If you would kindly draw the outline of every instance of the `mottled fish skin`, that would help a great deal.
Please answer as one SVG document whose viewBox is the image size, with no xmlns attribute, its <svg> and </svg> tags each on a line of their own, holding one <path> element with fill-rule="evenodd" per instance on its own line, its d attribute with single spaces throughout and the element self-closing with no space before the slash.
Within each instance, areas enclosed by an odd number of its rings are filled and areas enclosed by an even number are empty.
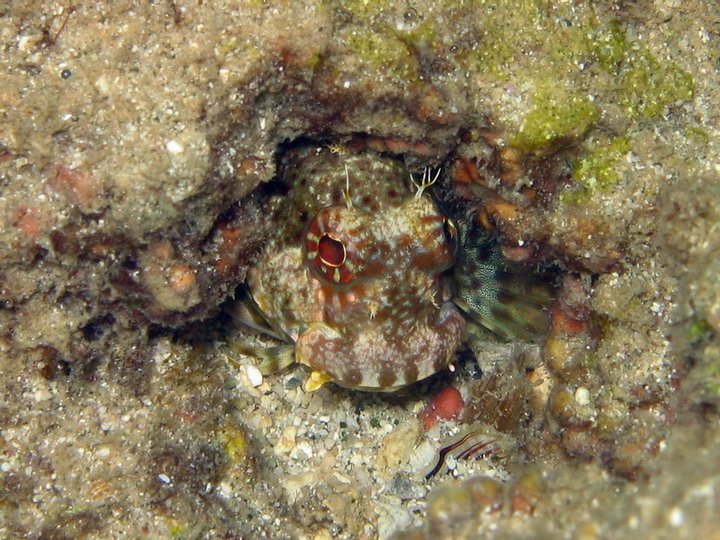
<svg viewBox="0 0 720 540">
<path fill-rule="evenodd" d="M 434 186 L 433 195 L 442 211 L 452 217 L 457 229 L 458 245 L 450 279 L 453 289 L 453 302 L 468 320 L 478 324 L 498 337 L 507 340 L 540 341 L 546 334 L 550 326 L 549 309 L 556 296 L 557 269 L 542 263 L 531 265 L 512 262 L 505 257 L 497 230 L 484 226 L 483 211 L 488 195 L 488 190 L 482 187 L 455 182 L 452 174 L 447 174 Z M 476 332 L 472 326 L 467 331 Z"/>
<path fill-rule="evenodd" d="M 401 161 L 372 152 L 338 152 L 325 147 L 304 147 L 287 154 L 280 168 L 291 188 L 278 209 L 278 228 L 272 232 L 256 266 L 249 273 L 248 284 L 252 297 L 274 329 L 296 343 L 295 359 L 340 385 L 364 390 L 393 391 L 429 376 L 448 365 L 463 337 L 465 322 L 450 297 L 443 273 L 453 264 L 455 230 L 426 193 L 411 192 L 409 174 Z"/>
<path fill-rule="evenodd" d="M 481 226 L 475 213 L 458 215 L 459 248 L 453 271 L 454 302 L 466 316 L 502 338 L 509 340 L 517 339 L 531 341 L 539 338 L 547 333 L 549 326 L 549 307 L 554 299 L 554 276 L 547 272 L 539 272 L 528 267 L 512 263 L 505 258 L 494 234 Z"/>
</svg>

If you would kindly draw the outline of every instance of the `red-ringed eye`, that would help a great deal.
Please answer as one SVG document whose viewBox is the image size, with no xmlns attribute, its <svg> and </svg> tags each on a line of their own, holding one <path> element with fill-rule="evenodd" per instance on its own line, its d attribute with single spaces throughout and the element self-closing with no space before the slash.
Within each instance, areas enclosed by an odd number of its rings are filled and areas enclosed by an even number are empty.
<svg viewBox="0 0 720 540">
<path fill-rule="evenodd" d="M 358 268 L 357 250 L 350 233 L 344 229 L 343 224 L 348 218 L 344 215 L 348 210 L 343 206 L 332 206 L 324 209 L 313 219 L 309 222 L 306 234 L 304 247 L 306 263 L 316 276 L 331 284 L 344 285 L 355 279 Z"/>
<path fill-rule="evenodd" d="M 324 234 L 318 243 L 317 252 L 320 261 L 330 267 L 336 268 L 342 265 L 346 259 L 346 252 L 344 244 L 339 240 L 333 238 L 327 234 Z"/>
</svg>

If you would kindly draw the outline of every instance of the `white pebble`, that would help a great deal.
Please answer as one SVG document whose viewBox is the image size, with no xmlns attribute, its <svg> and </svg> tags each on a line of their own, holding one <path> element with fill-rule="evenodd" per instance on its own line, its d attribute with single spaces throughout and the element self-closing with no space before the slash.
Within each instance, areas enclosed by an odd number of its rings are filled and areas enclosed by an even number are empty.
<svg viewBox="0 0 720 540">
<path fill-rule="evenodd" d="M 329 436 L 324 439 L 323 444 L 324 448 L 329 451 L 330 450 L 335 446 L 336 442 L 336 440 L 334 436 Z"/>
<path fill-rule="evenodd" d="M 305 460 L 311 458 L 313 455 L 313 450 L 308 441 L 302 441 L 294 447 L 290 453 L 291 459 L 296 460 Z"/>
<path fill-rule="evenodd" d="M 418 445 L 410 454 L 408 462 L 409 467 L 412 472 L 417 475 L 424 474 L 431 466 L 437 455 L 436 449 L 429 440 L 426 440 Z"/>
<path fill-rule="evenodd" d="M 255 388 L 259 386 L 263 383 L 263 376 L 257 367 L 253 366 L 246 366 L 246 374 L 248 379 L 253 387 Z"/>
<path fill-rule="evenodd" d="M 283 430 L 280 437 L 274 447 L 274 451 L 276 455 L 288 455 L 295 446 L 295 440 L 297 433 L 297 429 L 293 426 L 286 426 Z"/>
<path fill-rule="evenodd" d="M 670 512 L 669 517 L 669 521 L 671 525 L 675 527 L 679 527 L 683 525 L 684 521 L 684 516 L 683 512 L 680 508 L 674 507 Z"/>
<path fill-rule="evenodd" d="M 39 389 L 34 392 L 34 398 L 36 402 L 40 402 L 45 401 L 51 398 L 52 394 L 46 389 L 42 388 L 43 389 Z"/>
<path fill-rule="evenodd" d="M 589 391 L 587 388 L 581 386 L 576 389 L 575 395 L 575 399 L 578 404 L 584 406 L 590 404 Z"/>
<path fill-rule="evenodd" d="M 162 482 L 165 484 L 169 484 L 171 481 L 169 477 L 165 474 L 159 474 L 157 478 Z"/>
<path fill-rule="evenodd" d="M 174 154 L 178 154 L 183 153 L 184 149 L 183 145 L 178 142 L 174 140 L 171 140 L 166 143 L 166 148 L 170 153 Z"/>
</svg>

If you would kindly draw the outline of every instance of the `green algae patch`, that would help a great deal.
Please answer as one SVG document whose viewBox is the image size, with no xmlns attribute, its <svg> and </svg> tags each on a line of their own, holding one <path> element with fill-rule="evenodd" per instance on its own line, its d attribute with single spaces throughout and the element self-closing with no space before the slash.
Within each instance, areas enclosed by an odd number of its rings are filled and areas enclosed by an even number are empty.
<svg viewBox="0 0 720 540">
<path fill-rule="evenodd" d="M 624 137 L 619 137 L 612 140 L 611 142 L 596 149 L 588 156 L 579 160 L 573 170 L 572 177 L 581 185 L 586 189 L 592 191 L 598 189 L 606 189 L 615 184 L 619 181 L 619 175 L 616 169 L 617 162 L 630 151 L 630 143 L 628 139 Z"/>
<path fill-rule="evenodd" d="M 581 138 L 608 104 L 619 105 L 631 120 L 639 120 L 660 116 L 674 103 L 693 98 L 694 84 L 691 75 L 670 59 L 659 59 L 644 45 L 628 38 L 624 28 L 617 22 L 600 16 L 594 8 L 575 10 L 539 0 L 521 0 L 517 2 L 488 0 L 470 3 L 467 7 L 468 17 L 478 21 L 481 40 L 471 59 L 472 67 L 489 77 L 492 84 L 510 83 L 517 88 L 540 88 L 533 98 L 534 108 L 527 114 L 513 140 L 514 147 L 531 152 L 552 150 L 556 143 L 563 143 Z M 589 95 L 595 96 L 594 102 L 589 99 Z"/>
<path fill-rule="evenodd" d="M 561 202 L 573 205 L 585 202 L 591 195 L 599 190 L 606 190 L 618 183 L 621 177 L 618 168 L 619 161 L 631 150 L 630 140 L 625 137 L 618 137 L 605 144 L 596 147 L 576 162 L 572 171 L 572 177 L 579 186 L 575 189 L 563 193 L 560 197 Z"/>
<path fill-rule="evenodd" d="M 616 24 L 600 20 L 591 5 L 581 9 L 565 5 L 539 0 L 483 0 L 466 6 L 462 3 L 459 9 L 482 22 L 480 47 L 475 51 L 478 62 L 476 68 L 501 80 L 516 81 L 523 79 L 530 81 L 536 80 L 571 81 L 579 78 L 583 65 L 593 58 L 609 66 L 621 60 L 626 47 L 625 37 Z"/>
<path fill-rule="evenodd" d="M 483 0 L 476 2 L 456 2 L 458 16 L 478 21 L 481 38 L 474 55 L 475 63 L 473 68 L 496 79 L 515 82 L 545 80 L 570 81 L 578 78 L 578 66 L 592 55 L 587 33 L 598 23 L 592 7 L 580 9 L 541 0 Z"/>
<path fill-rule="evenodd" d="M 519 132 L 509 138 L 510 145 L 524 152 L 542 153 L 555 147 L 559 144 L 579 139 L 586 133 L 599 116 L 597 108 L 588 97 L 572 93 L 561 87 L 554 87 L 547 86 L 540 89 L 535 95 L 533 108 L 524 118 Z"/>
<path fill-rule="evenodd" d="M 590 42 L 590 49 L 599 67 L 613 76 L 613 81 L 619 81 L 618 100 L 631 118 L 645 117 L 649 118 L 658 116 L 664 112 L 666 107 L 677 101 L 692 99 L 694 89 L 694 82 L 690 74 L 671 61 L 660 61 L 645 47 L 635 42 L 629 41 L 620 27 L 616 24 L 612 24 L 605 28 L 600 27 L 596 29 Z"/>
<path fill-rule="evenodd" d="M 667 107 L 677 101 L 693 99 L 694 82 L 690 74 L 671 61 L 662 61 L 657 58 L 645 47 L 635 42 L 629 41 L 620 27 L 616 23 L 608 26 L 596 28 L 589 43 L 589 47 L 599 67 L 619 81 L 618 100 L 631 118 L 649 118 L 656 117 L 663 113 Z"/>
<path fill-rule="evenodd" d="M 392 7 L 392 3 L 387 2 L 387 0 L 347 0 L 342 3 L 342 8 L 363 22 L 367 22 L 372 19 L 381 15 Z"/>
<path fill-rule="evenodd" d="M 649 118 L 658 116 L 664 112 L 667 107 L 678 101 L 692 99 L 694 91 L 694 83 L 691 75 L 672 62 L 662 62 L 655 58 L 647 49 L 631 50 L 620 71 L 621 88 L 619 98 L 620 103 L 631 117 L 644 117 Z"/>
<path fill-rule="evenodd" d="M 186 532 L 186 528 L 185 526 L 177 525 L 172 525 L 169 530 L 170 534 L 173 538 L 178 538 L 182 537 L 185 533 Z"/>
<path fill-rule="evenodd" d="M 710 142 L 710 135 L 707 130 L 695 125 L 690 125 L 685 128 L 684 133 L 686 138 L 691 141 L 695 142 L 699 144 L 706 145 Z"/>
<path fill-rule="evenodd" d="M 688 328 L 687 337 L 689 342 L 696 342 L 706 338 L 713 334 L 713 330 L 710 324 L 703 318 L 693 320 L 693 321 Z"/>
<path fill-rule="evenodd" d="M 219 437 L 222 444 L 224 442 L 225 452 L 231 464 L 236 464 L 242 462 L 248 458 L 248 442 L 245 433 L 239 426 L 229 423 L 220 430 Z"/>
<path fill-rule="evenodd" d="M 410 46 L 422 49 L 432 48 L 435 41 L 435 26 L 429 21 L 425 21 L 408 30 L 398 30 L 393 33 L 400 40 Z"/>
<path fill-rule="evenodd" d="M 698 362 L 690 375 L 690 379 L 694 381 L 699 395 L 695 398 L 701 401 L 706 401 L 712 403 L 716 403 L 720 402 L 720 346 L 712 331 L 707 331 L 700 338 L 696 338 L 696 343 L 703 341 L 705 345 L 698 350 L 699 354 Z"/>
<path fill-rule="evenodd" d="M 417 79 L 416 61 L 403 41 L 388 33 L 380 33 L 369 31 L 354 31 L 347 38 L 347 46 L 364 62 L 368 64 L 371 69 L 384 71 L 394 78 L 413 80 Z"/>
<path fill-rule="evenodd" d="M 477 68 L 501 78 L 508 78 L 510 65 L 514 62 L 519 51 L 529 47 L 535 50 L 541 48 L 543 42 L 542 35 L 542 18 L 535 1 L 525 1 L 513 2 L 505 0 L 491 2 L 481 1 L 473 7 L 480 8 L 474 15 L 483 21 L 483 33 L 481 45 L 477 52 L 478 60 Z"/>
<path fill-rule="evenodd" d="M 616 69 L 616 68 L 624 58 L 629 48 L 629 44 L 621 28 L 616 23 L 612 23 L 606 27 L 598 27 L 594 33 L 590 36 L 588 47 L 600 67 L 608 72 Z"/>
</svg>

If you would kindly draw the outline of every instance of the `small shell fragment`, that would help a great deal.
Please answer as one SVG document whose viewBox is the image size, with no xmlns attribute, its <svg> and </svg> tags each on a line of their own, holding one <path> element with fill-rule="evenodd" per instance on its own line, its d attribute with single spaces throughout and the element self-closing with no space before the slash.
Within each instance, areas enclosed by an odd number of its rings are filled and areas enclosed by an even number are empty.
<svg viewBox="0 0 720 540">
<path fill-rule="evenodd" d="M 252 387 L 256 388 L 260 386 L 263 382 L 263 375 L 257 367 L 253 366 L 246 366 L 246 375 Z"/>
</svg>

